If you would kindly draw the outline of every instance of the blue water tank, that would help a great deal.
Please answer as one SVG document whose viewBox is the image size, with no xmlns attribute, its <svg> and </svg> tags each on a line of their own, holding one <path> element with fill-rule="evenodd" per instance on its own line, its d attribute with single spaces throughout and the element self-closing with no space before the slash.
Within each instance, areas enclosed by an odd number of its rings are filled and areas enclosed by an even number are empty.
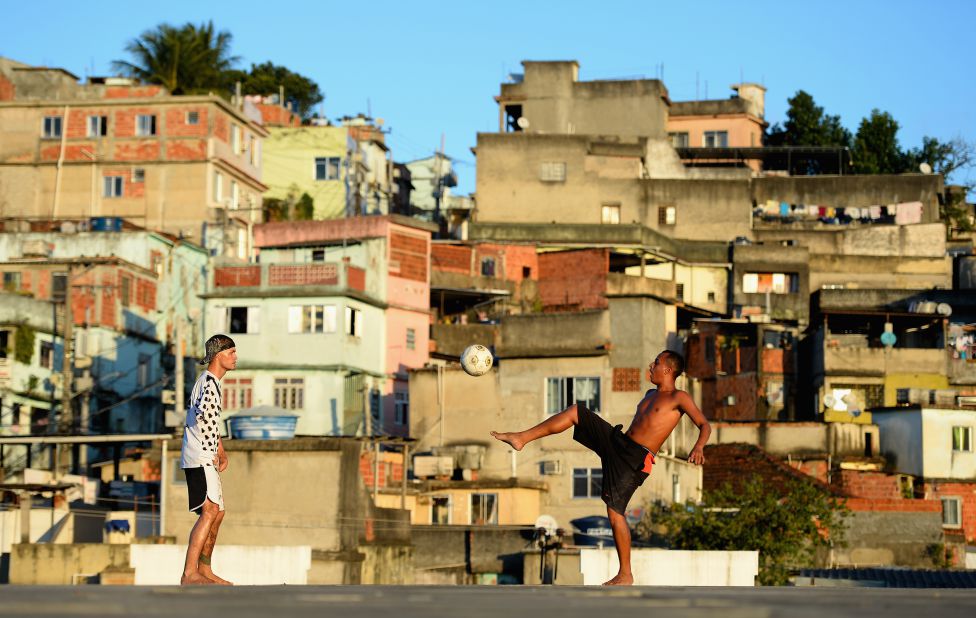
<svg viewBox="0 0 976 618">
<path fill-rule="evenodd" d="M 90 227 L 92 231 L 99 232 L 121 232 L 123 219 L 119 217 L 92 217 L 90 220 Z"/>
</svg>

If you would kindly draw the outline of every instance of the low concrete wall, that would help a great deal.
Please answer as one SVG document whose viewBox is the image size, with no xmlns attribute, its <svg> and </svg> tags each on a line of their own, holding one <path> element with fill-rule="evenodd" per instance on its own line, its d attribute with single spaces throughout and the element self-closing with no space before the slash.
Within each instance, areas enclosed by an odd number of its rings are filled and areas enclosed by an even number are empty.
<svg viewBox="0 0 976 618">
<path fill-rule="evenodd" d="M 75 583 L 85 576 L 96 576 L 108 567 L 120 569 L 129 567 L 130 545 L 92 544 L 16 544 L 12 546 L 9 583 L 24 585 L 69 585 Z M 182 572 L 182 564 L 178 567 L 178 572 Z"/>
<path fill-rule="evenodd" d="M 366 555 L 362 565 L 361 584 L 396 585 L 414 584 L 413 579 L 412 547 L 401 545 L 367 545 L 360 548 L 361 552 Z"/>
<path fill-rule="evenodd" d="M 758 551 L 698 551 L 647 549 L 634 549 L 631 557 L 635 584 L 657 586 L 754 586 L 759 567 Z M 580 567 L 584 585 L 599 585 L 616 575 L 619 565 L 615 549 L 588 549 L 580 550 Z"/>
<path fill-rule="evenodd" d="M 941 512 L 931 510 L 927 512 L 863 511 L 853 510 L 846 522 L 845 540 L 846 546 L 833 549 L 830 561 L 833 566 L 870 567 L 877 566 L 895 566 L 925 568 L 932 568 L 933 564 L 928 552 L 930 546 L 944 542 Z"/>
<path fill-rule="evenodd" d="M 308 574 L 311 567 L 311 548 L 307 546 L 244 546 L 238 545 L 222 546 L 218 544 L 215 548 L 213 556 L 213 568 L 216 573 L 237 585 L 303 585 L 308 583 Z M 186 545 L 132 545 L 129 563 L 135 570 L 135 585 L 178 585 L 186 556 Z"/>
</svg>

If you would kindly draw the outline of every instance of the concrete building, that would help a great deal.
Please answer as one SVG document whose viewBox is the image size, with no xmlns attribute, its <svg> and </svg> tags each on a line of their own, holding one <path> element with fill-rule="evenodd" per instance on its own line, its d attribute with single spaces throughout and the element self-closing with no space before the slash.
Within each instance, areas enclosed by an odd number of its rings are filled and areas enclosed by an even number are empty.
<svg viewBox="0 0 976 618">
<path fill-rule="evenodd" d="M 394 190 L 393 163 L 379 123 L 363 116 L 342 119 L 341 125 L 271 126 L 264 148 L 265 180 L 269 188 L 266 197 L 286 200 L 298 198 L 306 192 L 314 201 L 313 219 L 320 220 L 363 215 L 390 214 Z"/>
<path fill-rule="evenodd" d="M 190 238 L 218 254 L 247 258 L 250 254 L 248 226 L 260 220 L 260 195 L 268 189 L 261 181 L 261 140 L 267 135 L 256 109 L 236 106 L 216 96 L 171 96 L 162 87 L 137 85 L 128 80 L 105 79 L 79 85 L 77 78 L 64 70 L 30 66 L 0 58 L 0 135 L 0 217 L 83 219 L 93 217 L 122 217 L 139 221 L 144 227 Z"/>
<path fill-rule="evenodd" d="M 239 356 L 238 370 L 224 380 L 225 409 L 231 410 L 269 403 L 299 414 L 297 433 L 307 435 L 340 435 L 407 434 L 409 410 L 407 372 L 428 362 L 430 227 L 415 220 L 394 215 L 382 217 L 363 217 L 324 222 L 274 223 L 255 227 L 255 244 L 260 250 L 260 264 L 216 266 L 206 299 L 208 332 L 227 332 L 236 340 Z"/>
<path fill-rule="evenodd" d="M 453 161 L 442 153 L 437 153 L 432 156 L 407 162 L 405 165 L 409 171 L 410 179 L 413 187 L 410 200 L 413 215 L 425 221 L 438 222 L 447 217 L 452 198 L 451 189 L 457 185 L 457 178 L 453 168 Z"/>
<path fill-rule="evenodd" d="M 976 453 L 974 449 L 973 435 L 976 430 L 976 410 L 945 406 L 915 404 L 907 407 L 874 409 L 872 415 L 879 428 L 882 450 L 897 472 L 913 476 L 915 493 L 942 503 L 942 522 L 947 531 L 960 533 L 970 545 L 976 540 Z"/>
<path fill-rule="evenodd" d="M 811 303 L 811 322 L 801 355 L 809 360 L 814 414 L 826 421 L 871 422 L 871 409 L 892 406 L 901 403 L 955 402 L 955 396 L 972 394 L 972 385 L 976 383 L 975 371 L 967 358 L 958 358 L 960 349 L 968 353 L 965 325 L 973 322 L 974 308 L 968 294 L 944 290 L 858 290 L 824 289 L 814 293 Z"/>
</svg>

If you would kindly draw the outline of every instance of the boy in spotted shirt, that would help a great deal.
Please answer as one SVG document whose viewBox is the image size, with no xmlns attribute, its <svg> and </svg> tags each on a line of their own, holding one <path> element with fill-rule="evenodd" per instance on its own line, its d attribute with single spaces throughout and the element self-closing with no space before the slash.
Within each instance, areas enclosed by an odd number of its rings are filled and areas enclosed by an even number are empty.
<svg viewBox="0 0 976 618">
<path fill-rule="evenodd" d="M 227 335 L 215 335 L 206 341 L 206 355 L 201 364 L 207 366 L 195 383 L 187 409 L 182 448 L 181 466 L 186 476 L 190 511 L 197 513 L 199 517 L 190 534 L 184 571 L 181 578 L 181 584 L 231 584 L 214 574 L 211 567 L 211 558 L 219 529 L 225 513 L 219 474 L 227 468 L 228 460 L 221 441 L 220 430 L 221 400 L 220 380 L 227 372 L 235 369 L 237 360 L 235 343 Z"/>
</svg>

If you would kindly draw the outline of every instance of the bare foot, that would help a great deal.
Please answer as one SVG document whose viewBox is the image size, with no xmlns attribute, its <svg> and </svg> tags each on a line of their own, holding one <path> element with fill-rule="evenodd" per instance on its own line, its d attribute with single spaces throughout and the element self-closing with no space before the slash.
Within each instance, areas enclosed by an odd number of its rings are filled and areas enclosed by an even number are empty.
<svg viewBox="0 0 976 618">
<path fill-rule="evenodd" d="M 516 451 L 521 451 L 525 443 L 523 440 L 518 437 L 520 433 L 510 432 L 503 433 L 492 431 L 489 433 L 495 438 L 508 444 Z"/>
<path fill-rule="evenodd" d="M 617 575 L 603 584 L 604 586 L 608 586 L 621 585 L 619 586 L 633 585 L 633 576 L 629 574 L 618 573 Z"/>
<path fill-rule="evenodd" d="M 198 573 L 192 573 L 188 575 L 185 572 L 181 579 L 180 585 L 212 585 L 216 582 L 212 580 L 197 572 Z"/>
<path fill-rule="evenodd" d="M 199 569 L 200 574 L 209 579 L 216 584 L 223 585 L 233 586 L 234 584 L 222 578 L 217 575 L 208 567 L 200 566 Z"/>
</svg>

